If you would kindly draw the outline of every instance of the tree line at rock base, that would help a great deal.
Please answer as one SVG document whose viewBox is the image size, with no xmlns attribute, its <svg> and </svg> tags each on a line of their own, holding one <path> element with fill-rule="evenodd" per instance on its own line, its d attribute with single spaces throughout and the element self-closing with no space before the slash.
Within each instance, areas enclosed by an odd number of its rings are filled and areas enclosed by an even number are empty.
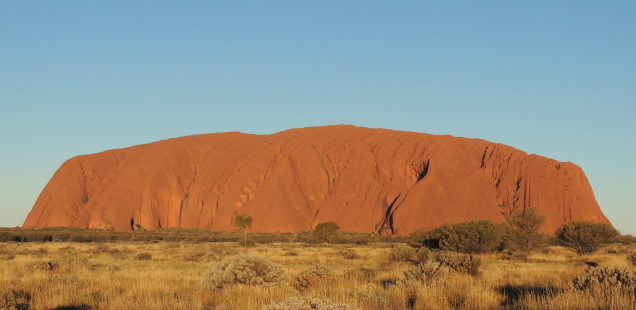
<svg viewBox="0 0 636 310">
<path fill-rule="evenodd" d="M 545 218 L 534 208 L 527 208 L 507 216 L 504 223 L 496 223 L 486 220 L 478 220 L 448 224 L 430 230 L 423 228 L 418 230 L 409 236 L 385 236 L 355 232 L 342 232 L 335 222 L 325 222 L 317 224 L 313 231 L 289 233 L 249 233 L 251 218 L 246 215 L 238 214 L 236 222 L 237 232 L 218 232 L 201 229 L 179 228 L 162 229 L 151 231 L 141 230 L 130 232 L 119 232 L 108 230 L 59 227 L 37 229 L 0 229 L 0 242 L 158 242 L 162 241 L 183 242 L 236 242 L 245 247 L 261 243 L 284 242 L 315 243 L 367 244 L 373 242 L 387 243 L 394 242 L 405 242 L 415 248 L 423 247 L 438 250 L 472 254 L 506 251 L 524 260 L 529 253 L 549 245 L 560 245 L 570 248 L 579 254 L 596 252 L 602 245 L 615 242 L 622 243 L 636 243 L 636 237 L 628 235 L 622 236 L 611 225 L 591 222 L 574 222 L 564 225 L 551 236 L 538 232 Z"/>
</svg>

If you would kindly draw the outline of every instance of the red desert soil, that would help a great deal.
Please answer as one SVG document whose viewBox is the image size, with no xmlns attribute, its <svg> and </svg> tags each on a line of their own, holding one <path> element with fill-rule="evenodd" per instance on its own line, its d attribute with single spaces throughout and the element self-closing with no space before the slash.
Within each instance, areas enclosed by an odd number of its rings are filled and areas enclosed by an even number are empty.
<svg viewBox="0 0 636 310">
<path fill-rule="evenodd" d="M 72 158 L 64 163 L 45 187 L 25 221 L 24 227 L 68 226 L 130 230 L 136 223 L 147 229 L 175 227 L 195 227 L 221 231 L 234 230 L 233 221 L 236 214 L 244 213 L 253 217 L 252 231 L 281 232 L 310 230 L 319 222 L 334 221 L 345 231 L 375 232 L 408 234 L 422 227 L 432 228 L 447 223 L 478 219 L 504 221 L 500 211 L 508 212 L 513 208 L 536 207 L 548 217 L 542 230 L 552 232 L 566 222 L 582 220 L 609 223 L 596 202 L 592 189 L 582 169 L 573 163 L 557 161 L 484 140 L 348 126 L 327 126 L 290 130 L 270 135 L 256 135 L 235 132 L 189 136 Z"/>
</svg>

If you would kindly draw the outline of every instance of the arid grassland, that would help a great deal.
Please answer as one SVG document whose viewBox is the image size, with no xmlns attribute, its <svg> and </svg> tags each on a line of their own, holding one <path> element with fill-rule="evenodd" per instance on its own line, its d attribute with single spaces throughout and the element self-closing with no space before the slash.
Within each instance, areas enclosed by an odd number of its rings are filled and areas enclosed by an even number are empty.
<svg viewBox="0 0 636 310">
<path fill-rule="evenodd" d="M 610 244 L 593 254 L 579 255 L 572 250 L 557 246 L 550 246 L 529 255 L 526 260 L 518 260 L 505 253 L 471 255 L 446 252 L 419 253 L 404 243 L 332 244 L 315 244 L 292 242 L 278 242 L 243 248 L 236 242 L 160 242 L 119 241 L 94 243 L 58 242 L 0 243 L 0 309 L 636 309 L 634 287 L 624 284 L 634 280 L 635 268 L 628 256 L 636 250 L 636 244 Z M 418 255 L 428 257 L 425 263 L 414 263 Z M 603 269 L 604 266 L 617 266 L 619 269 Z"/>
</svg>

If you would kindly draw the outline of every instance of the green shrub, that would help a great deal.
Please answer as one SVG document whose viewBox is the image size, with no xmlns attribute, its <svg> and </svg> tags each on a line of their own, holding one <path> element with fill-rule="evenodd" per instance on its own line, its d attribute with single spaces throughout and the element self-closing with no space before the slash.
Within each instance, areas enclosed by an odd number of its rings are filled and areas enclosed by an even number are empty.
<svg viewBox="0 0 636 310">
<path fill-rule="evenodd" d="M 330 242 L 334 241 L 340 228 L 335 222 L 325 222 L 317 224 L 312 233 L 313 240 L 319 243 Z"/>
<path fill-rule="evenodd" d="M 15 237 L 13 233 L 9 232 L 0 232 L 0 242 L 7 242 L 14 241 L 14 237 Z"/>
<path fill-rule="evenodd" d="M 424 228 L 419 228 L 408 236 L 406 239 L 406 243 L 414 247 L 420 247 L 424 246 L 428 235 L 430 231 L 428 229 Z"/>
<path fill-rule="evenodd" d="M 506 216 L 506 233 L 504 237 L 507 244 L 512 250 L 521 253 L 525 258 L 529 252 L 530 252 L 541 247 L 547 238 L 544 234 L 539 233 L 539 229 L 544 222 L 546 217 L 540 214 L 538 209 L 534 208 L 523 208 L 512 213 L 512 215 Z"/>
<path fill-rule="evenodd" d="M 334 235 L 333 241 L 334 243 L 345 244 L 368 245 L 372 237 L 370 234 L 357 232 L 338 232 L 336 237 Z"/>
<path fill-rule="evenodd" d="M 619 235 L 618 231 L 608 224 L 588 222 L 573 222 L 567 224 L 560 228 L 555 232 L 555 236 L 561 245 L 572 249 L 579 254 L 584 254 L 596 252 L 604 244 L 614 241 Z"/>
<path fill-rule="evenodd" d="M 438 228 L 434 229 L 428 233 L 422 243 L 431 248 L 447 251 L 451 251 L 465 253 L 482 253 L 495 251 L 502 244 L 502 230 L 501 225 L 485 220 L 472 221 L 452 224 L 447 224 Z"/>
<path fill-rule="evenodd" d="M 226 286 L 234 284 L 259 285 L 273 284 L 281 282 L 283 277 L 283 268 L 278 264 L 276 264 L 260 256 L 251 254 L 244 254 L 224 259 L 209 266 L 203 277 L 204 284 L 220 289 Z"/>
<path fill-rule="evenodd" d="M 55 239 L 53 240 L 57 241 L 61 241 L 64 242 L 69 241 L 71 237 L 69 233 L 57 233 Z"/>
<path fill-rule="evenodd" d="M 68 241 L 73 242 L 92 242 L 93 240 L 93 236 L 88 234 L 78 233 L 80 234 L 76 234 L 70 235 L 70 237 Z"/>
<path fill-rule="evenodd" d="M 330 269 L 321 265 L 316 265 L 304 270 L 297 275 L 292 281 L 292 286 L 299 290 L 304 290 L 319 283 L 323 283 L 334 279 L 334 276 Z"/>
<path fill-rule="evenodd" d="M 587 270 L 585 274 L 577 276 L 572 280 L 572 286 L 576 289 L 589 292 L 593 294 L 604 294 L 606 295 L 621 291 L 626 292 L 633 292 L 636 287 L 636 276 L 626 269 L 622 267 L 606 266 L 605 267 L 593 268 Z"/>
<path fill-rule="evenodd" d="M 389 254 L 390 261 L 397 262 L 408 262 L 412 263 L 417 264 L 427 261 L 429 257 L 431 251 L 424 247 L 420 248 L 416 248 L 408 246 L 397 246 L 392 248 Z"/>
</svg>

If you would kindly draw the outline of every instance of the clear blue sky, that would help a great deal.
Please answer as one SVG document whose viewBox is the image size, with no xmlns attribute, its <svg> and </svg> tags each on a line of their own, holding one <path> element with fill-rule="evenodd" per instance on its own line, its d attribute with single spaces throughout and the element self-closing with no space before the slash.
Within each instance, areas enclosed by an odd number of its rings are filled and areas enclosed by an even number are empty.
<svg viewBox="0 0 636 310">
<path fill-rule="evenodd" d="M 527 152 L 576 163 L 585 170 L 603 211 L 621 232 L 636 234 L 636 180 L 636 1 L 226 1 L 2 1 L 0 9 L 0 226 L 20 226 L 44 185 L 62 163 L 73 156 L 191 134 L 230 131 L 272 133 L 294 127 L 335 124 L 345 124 L 481 138 L 514 146 Z"/>
</svg>

